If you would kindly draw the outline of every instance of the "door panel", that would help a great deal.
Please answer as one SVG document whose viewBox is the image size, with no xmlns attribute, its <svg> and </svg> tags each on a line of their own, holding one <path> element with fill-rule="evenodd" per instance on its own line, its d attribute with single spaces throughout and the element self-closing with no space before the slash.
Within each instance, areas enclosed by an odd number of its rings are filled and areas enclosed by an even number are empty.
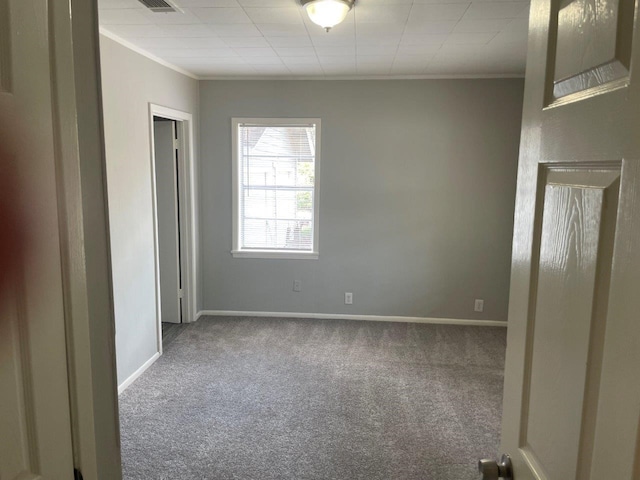
<svg viewBox="0 0 640 480">
<path fill-rule="evenodd" d="M 11 71 L 11 42 L 10 40 L 11 30 L 9 8 L 9 0 L 0 0 L 0 93 L 11 93 L 12 76 Z"/>
<path fill-rule="evenodd" d="M 181 323 L 182 319 L 181 301 L 179 297 L 180 281 L 179 223 L 178 219 L 177 170 L 174 141 L 175 137 L 175 121 L 154 121 L 154 143 L 156 186 L 158 247 L 161 308 L 161 321 L 169 323 Z"/>
<path fill-rule="evenodd" d="M 32 0 L 0 0 L 0 113 L 12 123 L 3 123 L 3 135 L 12 126 L 22 127 L 11 133 L 13 143 L 11 165 L 15 170 L 15 202 L 26 207 L 21 212 L 29 237 L 27 254 L 22 258 L 20 271 L 12 281 L 12 289 L 0 293 L 0 429 L 0 478 L 7 480 L 36 478 L 64 479 L 73 477 L 73 457 L 71 436 L 60 239 L 58 210 L 56 150 L 49 49 L 49 8 L 47 2 Z"/>
<path fill-rule="evenodd" d="M 595 433 L 591 479 L 609 478 L 626 479 L 640 479 L 640 444 L 638 438 L 640 423 L 640 383 L 638 379 L 638 367 L 640 363 L 640 304 L 638 293 L 640 289 L 640 256 L 639 252 L 640 226 L 640 162 L 638 158 L 623 162 L 619 214 L 620 220 L 616 232 L 609 304 L 607 314 L 607 323 L 602 366 L 601 395 L 599 399 L 595 421 Z"/>
<path fill-rule="evenodd" d="M 614 81 L 627 78 L 629 74 L 633 25 L 633 0 L 611 0 L 600 2 L 589 0 L 562 0 L 552 7 L 550 34 L 552 43 L 548 62 L 553 74 L 549 76 L 553 84 L 551 90 L 555 99 L 598 87 Z"/>
<path fill-rule="evenodd" d="M 584 480 L 639 479 L 640 386 L 637 371 L 640 360 L 640 176 L 640 88 L 633 66 L 640 62 L 640 43 L 633 0 L 569 1 L 532 0 L 524 109 L 515 219 L 509 325 L 505 380 L 502 451 L 512 456 L 515 479 Z"/>
<path fill-rule="evenodd" d="M 525 453 L 527 460 L 550 479 L 589 478 L 583 473 L 578 476 L 578 470 L 584 471 L 593 435 L 593 420 L 599 394 L 599 376 L 602 360 L 602 350 L 609 286 L 609 274 L 613 251 L 612 246 L 616 224 L 620 171 L 615 168 L 610 171 L 587 168 L 581 169 L 577 166 L 570 169 L 553 167 L 543 171 L 545 184 L 540 212 L 542 216 L 538 233 L 539 253 L 534 274 L 537 278 L 531 305 L 533 309 L 530 315 L 531 330 L 525 369 L 528 381 L 525 385 L 521 447 Z"/>
<path fill-rule="evenodd" d="M 0 325 L 0 338 L 8 340 L 3 341 L 3 350 L 0 359 L 0 403 L 5 411 L 12 412 L 12 415 L 0 415 L 0 430 L 4 433 L 0 438 L 1 466 L 0 473 L 2 478 L 14 479 L 23 472 L 33 472 L 36 452 L 34 436 L 28 432 L 33 432 L 33 426 L 30 421 L 33 417 L 33 404 L 29 387 L 29 368 L 23 368 L 23 362 L 26 355 L 23 349 L 26 344 L 25 332 L 21 329 L 15 304 L 8 302 L 2 312 L 4 320 Z M 7 297 L 16 297 L 15 293 L 11 292 Z"/>
</svg>

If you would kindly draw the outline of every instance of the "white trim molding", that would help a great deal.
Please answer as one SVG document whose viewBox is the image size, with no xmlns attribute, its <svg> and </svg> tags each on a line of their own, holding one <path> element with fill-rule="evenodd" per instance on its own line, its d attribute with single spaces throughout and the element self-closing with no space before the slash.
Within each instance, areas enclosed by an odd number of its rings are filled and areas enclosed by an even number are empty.
<svg viewBox="0 0 640 480">
<path fill-rule="evenodd" d="M 447 74 L 401 75 L 332 75 L 316 76 L 292 75 L 258 75 L 254 76 L 248 75 L 235 75 L 202 76 L 197 78 L 202 81 L 253 81 L 257 80 L 278 81 L 298 81 L 303 80 L 307 81 L 311 80 L 316 81 L 350 81 L 373 80 L 381 81 L 390 80 L 453 80 L 476 79 L 525 79 L 524 73 L 498 73 L 496 74 Z"/>
<path fill-rule="evenodd" d="M 123 382 L 118 387 L 118 395 L 122 394 L 132 383 L 136 380 L 161 356 L 161 352 L 157 352 L 138 369 Z"/>
<path fill-rule="evenodd" d="M 364 80 L 432 80 L 455 79 L 506 79 L 519 78 L 524 79 L 524 73 L 469 74 L 432 74 L 410 75 L 324 75 L 320 76 L 288 75 L 234 75 L 210 75 L 200 76 L 192 73 L 165 60 L 149 52 L 112 32 L 106 26 L 99 26 L 100 34 L 145 57 L 159 64 L 196 80 L 203 81 L 214 81 L 227 80 L 231 81 L 252 80 L 286 81 L 305 80 L 351 80 L 355 81 Z"/>
<path fill-rule="evenodd" d="M 320 118 L 295 118 L 283 117 L 273 118 L 269 117 L 256 118 L 232 117 L 232 124 L 232 248 L 231 253 L 234 258 L 287 259 L 319 259 L 319 213 L 321 150 L 322 139 Z M 241 218 L 241 209 L 242 183 L 243 175 L 242 171 L 241 144 L 239 137 L 239 130 L 244 124 L 254 126 L 293 127 L 306 127 L 313 126 L 315 130 L 314 183 L 312 192 L 313 196 L 313 215 L 312 219 L 313 237 L 312 251 L 247 249 L 242 249 Z"/>
<path fill-rule="evenodd" d="M 162 353 L 161 307 L 160 298 L 160 284 L 157 229 L 158 225 L 154 135 L 154 116 L 165 118 L 178 122 L 178 127 L 181 156 L 179 155 L 181 175 L 180 182 L 181 198 L 179 203 L 184 209 L 180 214 L 181 222 L 180 229 L 183 240 L 184 254 L 181 259 L 183 275 L 183 286 L 185 302 L 185 310 L 184 323 L 195 322 L 197 315 L 196 299 L 198 272 L 197 256 L 198 248 L 197 199 L 196 164 L 195 154 L 193 114 L 158 105 L 149 102 L 149 130 L 152 177 L 152 197 L 154 228 L 154 249 L 156 284 L 157 332 L 158 352 Z"/>
<path fill-rule="evenodd" d="M 507 327 L 507 321 L 471 319 L 460 319 L 428 317 L 389 316 L 342 314 L 318 313 L 284 312 L 239 311 L 212 310 L 201 310 L 197 316 L 198 321 L 203 316 L 257 317 L 275 317 L 290 318 L 313 319 L 331 319 L 384 322 L 411 323 L 451 325 L 477 326 L 492 327 Z"/>
<path fill-rule="evenodd" d="M 232 250 L 231 253 L 234 258 L 255 258 L 268 259 L 272 258 L 281 259 L 304 259 L 315 260 L 319 258 L 319 254 L 316 252 L 301 252 L 278 250 L 273 251 L 265 250 L 257 250 L 253 251 L 247 250 Z"/>
<path fill-rule="evenodd" d="M 348 81 L 371 80 L 432 80 L 455 79 L 506 79 L 519 78 L 524 79 L 524 73 L 469 74 L 430 74 L 408 75 L 316 75 L 309 76 L 284 74 L 280 75 L 209 75 L 199 76 L 173 64 L 149 52 L 112 32 L 106 26 L 99 26 L 100 34 L 145 57 L 159 64 L 196 80 L 203 81 L 215 81 L 226 80 L 231 81 L 254 80 L 282 81 L 311 80 L 330 81 L 335 80 Z"/>
<path fill-rule="evenodd" d="M 143 56 L 163 66 L 171 69 L 179 73 L 189 77 L 195 80 L 199 80 L 201 78 L 188 71 L 156 56 L 113 33 L 103 26 L 99 26 L 99 30 L 100 34 Z"/>
</svg>

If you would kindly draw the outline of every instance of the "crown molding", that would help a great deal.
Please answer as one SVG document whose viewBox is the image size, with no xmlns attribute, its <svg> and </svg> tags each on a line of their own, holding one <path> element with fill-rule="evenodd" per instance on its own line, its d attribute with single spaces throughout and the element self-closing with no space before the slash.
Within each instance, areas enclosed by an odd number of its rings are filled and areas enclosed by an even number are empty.
<svg viewBox="0 0 640 480">
<path fill-rule="evenodd" d="M 417 75 L 343 75 L 311 76 L 289 75 L 258 75 L 254 76 L 244 75 L 227 76 L 223 75 L 201 76 L 196 75 L 163 59 L 152 54 L 117 35 L 110 31 L 105 26 L 100 26 L 99 30 L 102 35 L 143 56 L 159 64 L 198 81 L 215 80 L 243 81 L 247 80 L 262 81 L 266 80 L 291 81 L 330 81 L 341 80 L 346 81 L 369 80 L 427 80 L 482 79 L 512 79 L 525 78 L 524 74 L 473 74 Z"/>
<path fill-rule="evenodd" d="M 201 78 L 188 71 L 162 59 L 135 45 L 110 31 L 102 25 L 99 29 L 100 34 L 145 57 L 163 66 L 196 80 L 201 80 Z"/>
</svg>

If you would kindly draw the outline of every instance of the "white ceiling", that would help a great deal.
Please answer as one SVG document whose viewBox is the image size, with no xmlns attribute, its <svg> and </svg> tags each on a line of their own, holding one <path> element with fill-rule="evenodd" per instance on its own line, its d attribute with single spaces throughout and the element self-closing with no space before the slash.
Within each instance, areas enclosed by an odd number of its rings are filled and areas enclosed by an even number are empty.
<svg viewBox="0 0 640 480">
<path fill-rule="evenodd" d="M 298 0 L 174 0 L 184 13 L 152 13 L 136 0 L 99 0 L 101 27 L 156 57 L 202 78 L 241 77 L 366 77 L 518 75 L 524 73 L 529 1 L 447 0 L 358 0 L 344 22 L 327 33 L 309 20 Z"/>
</svg>

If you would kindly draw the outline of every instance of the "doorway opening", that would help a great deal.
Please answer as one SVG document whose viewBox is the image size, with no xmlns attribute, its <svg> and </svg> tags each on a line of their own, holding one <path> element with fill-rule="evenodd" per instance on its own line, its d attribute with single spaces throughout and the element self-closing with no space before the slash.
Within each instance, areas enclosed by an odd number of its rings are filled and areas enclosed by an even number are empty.
<svg viewBox="0 0 640 480">
<path fill-rule="evenodd" d="M 154 222 L 157 320 L 157 348 L 160 355 L 164 347 L 179 333 L 181 325 L 195 321 L 196 312 L 195 301 L 195 267 L 194 263 L 195 247 L 195 210 L 192 151 L 192 120 L 190 114 L 150 104 L 150 112 Z"/>
<path fill-rule="evenodd" d="M 162 339 L 164 347 L 177 330 L 176 325 L 184 323 L 182 251 L 181 214 L 181 194 L 180 179 L 182 174 L 180 166 L 180 147 L 178 121 L 153 115 L 156 194 L 157 232 L 160 290 L 160 315 L 162 330 Z"/>
</svg>

